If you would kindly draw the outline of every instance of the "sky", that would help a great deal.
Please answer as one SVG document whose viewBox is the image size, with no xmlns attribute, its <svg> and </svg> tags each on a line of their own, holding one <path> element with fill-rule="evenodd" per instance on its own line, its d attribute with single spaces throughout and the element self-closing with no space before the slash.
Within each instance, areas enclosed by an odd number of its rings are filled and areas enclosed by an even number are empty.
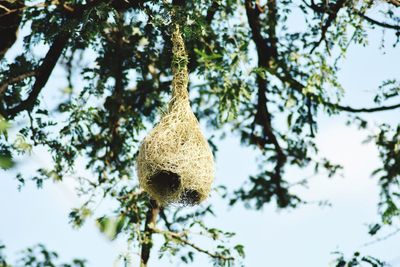
<svg viewBox="0 0 400 267">
<path fill-rule="evenodd" d="M 365 245 L 375 240 L 368 235 L 368 224 L 376 222 L 379 218 L 377 212 L 378 193 L 377 180 L 371 177 L 371 173 L 379 164 L 376 146 L 372 144 L 361 144 L 368 134 L 358 131 L 354 126 L 344 126 L 345 116 L 328 117 L 319 116 L 319 130 L 316 139 L 320 149 L 320 154 L 344 166 L 344 177 L 328 178 L 322 174 L 310 178 L 308 188 L 293 188 L 308 201 L 328 200 L 332 206 L 321 207 L 315 204 L 305 205 L 293 210 L 277 210 L 273 204 L 267 205 L 260 211 L 247 210 L 240 204 L 230 208 L 214 194 L 207 201 L 215 204 L 217 217 L 206 219 L 207 224 L 237 233 L 234 242 L 244 244 L 246 253 L 245 266 L 273 266 L 284 267 L 299 266 L 310 267 L 331 266 L 334 256 L 331 252 L 342 251 L 349 257 L 355 251 L 377 257 L 386 261 L 394 267 L 400 267 L 400 233 L 382 242 Z M 74 193 L 75 182 L 72 177 L 60 183 L 47 182 L 42 189 L 38 189 L 30 182 L 19 192 L 14 177 L 16 171 L 0 171 L 0 239 L 6 244 L 8 257 L 13 260 L 20 250 L 38 243 L 43 243 L 50 249 L 59 252 L 62 260 L 66 261 L 74 257 L 88 259 L 88 266 L 118 266 L 118 256 L 130 251 L 123 239 L 111 242 L 99 232 L 93 220 L 88 220 L 82 228 L 74 230 L 68 222 L 68 214 L 73 207 L 77 207 L 81 201 Z M 370 46 L 366 48 L 351 48 L 339 74 L 340 80 L 346 89 L 344 102 L 356 107 L 371 106 L 373 91 L 383 79 L 400 77 L 400 50 L 390 48 L 384 53 L 379 49 L 381 32 L 373 31 L 370 37 Z M 216 185 L 225 184 L 232 188 L 237 188 L 252 174 L 258 173 L 254 150 L 240 145 L 236 136 L 232 135 L 218 142 L 219 150 L 216 160 Z M 31 156 L 23 159 L 24 172 L 29 173 L 39 166 L 45 166 L 52 163 L 43 149 L 34 149 Z M 398 122 L 399 112 L 383 112 L 370 117 L 377 121 Z M 154 251 L 148 265 L 153 267 L 172 266 L 179 266 L 178 262 L 165 260 L 159 261 Z M 62 90 L 63 86 L 60 82 L 61 72 L 56 70 L 45 89 L 52 87 Z M 290 181 L 302 180 L 310 173 L 306 171 L 291 170 L 286 174 Z M 200 255 L 192 266 L 212 266 L 208 259 Z M 44 102 L 51 106 L 51 97 L 47 97 Z M 19 49 L 17 45 L 10 53 L 17 53 Z M 103 205 L 102 210 L 107 211 L 111 208 Z M 137 256 L 133 255 L 134 262 L 137 267 Z M 206 135 L 211 135 L 208 129 Z M 383 235 L 391 233 L 387 231 Z"/>
</svg>

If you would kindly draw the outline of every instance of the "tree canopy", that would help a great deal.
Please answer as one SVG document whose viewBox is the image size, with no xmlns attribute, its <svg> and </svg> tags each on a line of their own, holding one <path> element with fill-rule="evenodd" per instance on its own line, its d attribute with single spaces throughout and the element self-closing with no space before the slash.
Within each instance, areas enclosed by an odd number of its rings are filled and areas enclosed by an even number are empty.
<svg viewBox="0 0 400 267">
<path fill-rule="evenodd" d="M 16 178 L 22 187 L 27 180 L 33 180 L 40 188 L 45 180 L 62 181 L 66 177 L 75 175 L 79 164 L 91 172 L 90 176 L 78 175 L 80 186 L 77 191 L 85 202 L 70 213 L 71 224 L 78 227 L 83 224 L 101 200 L 105 198 L 116 202 L 118 207 L 113 214 L 105 214 L 97 219 L 100 229 L 114 237 L 123 232 L 140 252 L 142 266 L 146 266 L 152 250 L 152 236 L 159 235 L 165 239 L 159 249 L 164 257 L 172 257 L 185 263 L 193 261 L 197 252 L 209 256 L 216 266 L 239 266 L 245 254 L 243 245 L 226 242 L 235 234 L 203 223 L 202 217 L 214 215 L 212 202 L 194 209 L 160 207 L 139 188 L 135 170 L 135 160 L 140 141 L 158 120 L 165 107 L 171 92 L 172 71 L 171 67 L 172 53 L 171 35 L 173 22 L 181 25 L 189 58 L 188 68 L 190 73 L 189 91 L 192 107 L 201 123 L 213 133 L 208 140 L 215 153 L 218 149 L 214 139 L 233 133 L 245 145 L 259 150 L 259 172 L 251 175 L 240 188 L 231 189 L 216 183 L 214 193 L 226 199 L 226 205 L 241 205 L 258 210 L 273 202 L 281 209 L 294 208 L 307 203 L 303 196 L 294 194 L 284 172 L 291 168 L 312 169 L 332 178 L 342 167 L 319 155 L 315 139 L 318 134 L 318 116 L 348 114 L 349 123 L 357 125 L 362 132 L 373 128 L 367 142 L 374 142 L 378 148 L 381 165 L 373 174 L 381 189 L 378 207 L 382 221 L 370 229 L 373 235 L 384 225 L 391 225 L 400 215 L 400 123 L 391 124 L 376 122 L 372 126 L 367 120 L 370 113 L 385 112 L 398 118 L 400 107 L 400 82 L 395 78 L 382 81 L 375 92 L 374 107 L 345 106 L 341 101 L 347 89 L 339 81 L 337 74 L 349 47 L 367 46 L 371 29 L 382 30 L 382 50 L 389 46 L 397 47 L 400 40 L 400 2 L 396 0 L 372 1 L 256 0 L 230 1 L 216 0 L 198 1 L 68 0 L 58 1 L 0 0 L 0 166 L 4 169 L 13 168 L 17 155 L 26 154 L 34 147 L 47 148 L 55 164 L 38 169 L 35 174 L 20 172 Z M 69 86 L 48 105 L 44 102 L 43 95 L 56 89 L 45 85 L 59 66 Z M 351 260 L 338 257 L 337 266 L 353 266 L 362 261 L 375 266 L 384 265 L 378 259 L 356 255 Z M 17 39 L 17 28 L 23 29 L 23 49 L 14 57 L 7 57 L 7 51 Z M 204 248 L 192 241 L 192 234 L 208 236 L 211 247 Z M 85 262 L 77 261 L 74 266 L 81 266 Z"/>
</svg>

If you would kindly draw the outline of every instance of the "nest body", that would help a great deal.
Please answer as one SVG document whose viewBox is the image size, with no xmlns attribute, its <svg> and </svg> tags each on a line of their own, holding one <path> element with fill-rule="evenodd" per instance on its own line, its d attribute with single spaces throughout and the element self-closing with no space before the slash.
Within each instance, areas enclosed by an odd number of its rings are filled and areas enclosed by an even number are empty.
<svg viewBox="0 0 400 267">
<path fill-rule="evenodd" d="M 187 57 L 182 37 L 177 25 L 172 36 L 173 46 L 173 57 L 172 68 L 174 76 L 172 83 L 172 96 L 167 113 L 163 115 L 160 121 L 156 126 L 145 138 L 140 146 L 137 161 L 137 169 L 140 186 L 154 199 L 161 205 L 166 205 L 172 203 L 179 203 L 192 205 L 200 203 L 208 197 L 214 177 L 214 162 L 212 153 L 207 141 L 203 135 L 198 121 L 191 109 L 187 89 L 188 82 Z"/>
</svg>

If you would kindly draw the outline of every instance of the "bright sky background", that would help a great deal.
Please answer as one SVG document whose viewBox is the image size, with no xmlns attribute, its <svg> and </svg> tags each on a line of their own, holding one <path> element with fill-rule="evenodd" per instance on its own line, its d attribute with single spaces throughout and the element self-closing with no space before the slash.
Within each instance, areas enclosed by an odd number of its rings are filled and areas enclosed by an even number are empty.
<svg viewBox="0 0 400 267">
<path fill-rule="evenodd" d="M 400 267 L 400 233 L 385 241 L 368 246 L 362 244 L 375 240 L 367 235 L 367 224 L 378 221 L 377 212 L 378 193 L 377 180 L 369 176 L 379 163 L 375 146 L 371 144 L 361 144 L 368 133 L 358 131 L 355 127 L 344 126 L 345 116 L 338 116 L 331 118 L 320 116 L 319 121 L 319 130 L 317 138 L 321 154 L 344 166 L 344 177 L 329 179 L 322 175 L 316 176 L 310 179 L 308 189 L 299 188 L 295 189 L 308 201 L 328 200 L 332 203 L 332 207 L 320 207 L 316 205 L 306 205 L 294 210 L 279 211 L 271 204 L 260 211 L 246 210 L 241 204 L 229 209 L 216 195 L 207 200 L 215 204 L 218 217 L 206 219 L 210 225 L 238 233 L 234 241 L 244 244 L 246 253 L 245 266 L 268 266 L 287 267 L 296 266 L 313 267 L 328 266 L 334 257 L 331 252 L 339 250 L 350 256 L 355 250 L 385 260 L 394 267 Z M 37 190 L 31 182 L 21 192 L 17 192 L 17 183 L 14 179 L 15 172 L 0 171 L 0 239 L 6 244 L 9 259 L 13 259 L 21 249 L 40 243 L 45 244 L 49 249 L 57 251 L 65 261 L 75 257 L 87 259 L 91 267 L 113 266 L 119 255 L 127 250 L 124 240 L 108 241 L 98 230 L 93 220 L 89 220 L 80 230 L 74 230 L 68 223 L 68 214 L 73 207 L 77 207 L 81 201 L 75 196 L 73 188 L 75 183 L 72 178 L 61 183 L 46 182 L 43 189 Z M 373 91 L 383 79 L 400 77 L 400 49 L 387 48 L 385 55 L 379 48 L 381 33 L 376 31 L 371 35 L 369 48 L 351 48 L 340 74 L 340 79 L 347 90 L 345 101 L 355 107 L 372 106 Z M 219 142 L 219 151 L 217 155 L 217 174 L 216 185 L 225 184 L 232 188 L 237 188 L 246 180 L 249 175 L 257 173 L 257 164 L 254 159 L 255 152 L 251 149 L 240 146 L 238 139 L 229 135 L 225 140 Z M 35 148 L 31 157 L 24 158 L 25 163 L 20 163 L 26 174 L 40 166 L 51 164 L 44 151 Z M 63 72 L 56 70 L 45 89 L 62 89 L 66 82 L 59 82 Z M 384 112 L 370 116 L 379 121 L 398 121 L 400 112 Z M 153 250 L 149 267 L 175 266 L 176 262 L 158 261 Z M 309 172 L 289 171 L 287 174 L 291 181 L 300 180 L 307 176 Z M 200 256 L 193 266 L 210 266 L 208 259 Z M 51 98 L 45 98 L 45 104 L 51 105 Z M 19 49 L 17 45 L 10 54 L 17 53 Z M 135 258 L 133 266 L 137 266 L 137 258 Z M 106 205 L 102 210 L 110 210 Z"/>
</svg>

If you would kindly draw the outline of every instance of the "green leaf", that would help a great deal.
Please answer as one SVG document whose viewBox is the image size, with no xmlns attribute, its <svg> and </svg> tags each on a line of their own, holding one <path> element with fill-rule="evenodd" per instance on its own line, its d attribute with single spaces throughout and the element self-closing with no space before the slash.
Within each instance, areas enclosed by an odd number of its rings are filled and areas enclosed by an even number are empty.
<svg viewBox="0 0 400 267">
<path fill-rule="evenodd" d="M 125 224 L 125 218 L 124 216 L 120 216 L 118 217 L 101 217 L 96 220 L 96 224 L 100 231 L 107 237 L 111 240 L 114 240 L 117 236 L 122 230 Z"/>
<path fill-rule="evenodd" d="M 10 156 L 2 155 L 0 155 L 0 168 L 5 169 L 5 170 L 9 169 L 13 167 L 15 163 L 14 162 Z"/>
<path fill-rule="evenodd" d="M 3 133 L 7 132 L 7 130 L 11 127 L 11 123 L 10 123 L 6 120 L 4 118 L 0 117 L 0 134 Z"/>
<path fill-rule="evenodd" d="M 243 257 L 243 258 L 245 257 L 244 246 L 240 244 L 237 245 L 233 248 L 238 252 L 239 256 Z"/>
</svg>

